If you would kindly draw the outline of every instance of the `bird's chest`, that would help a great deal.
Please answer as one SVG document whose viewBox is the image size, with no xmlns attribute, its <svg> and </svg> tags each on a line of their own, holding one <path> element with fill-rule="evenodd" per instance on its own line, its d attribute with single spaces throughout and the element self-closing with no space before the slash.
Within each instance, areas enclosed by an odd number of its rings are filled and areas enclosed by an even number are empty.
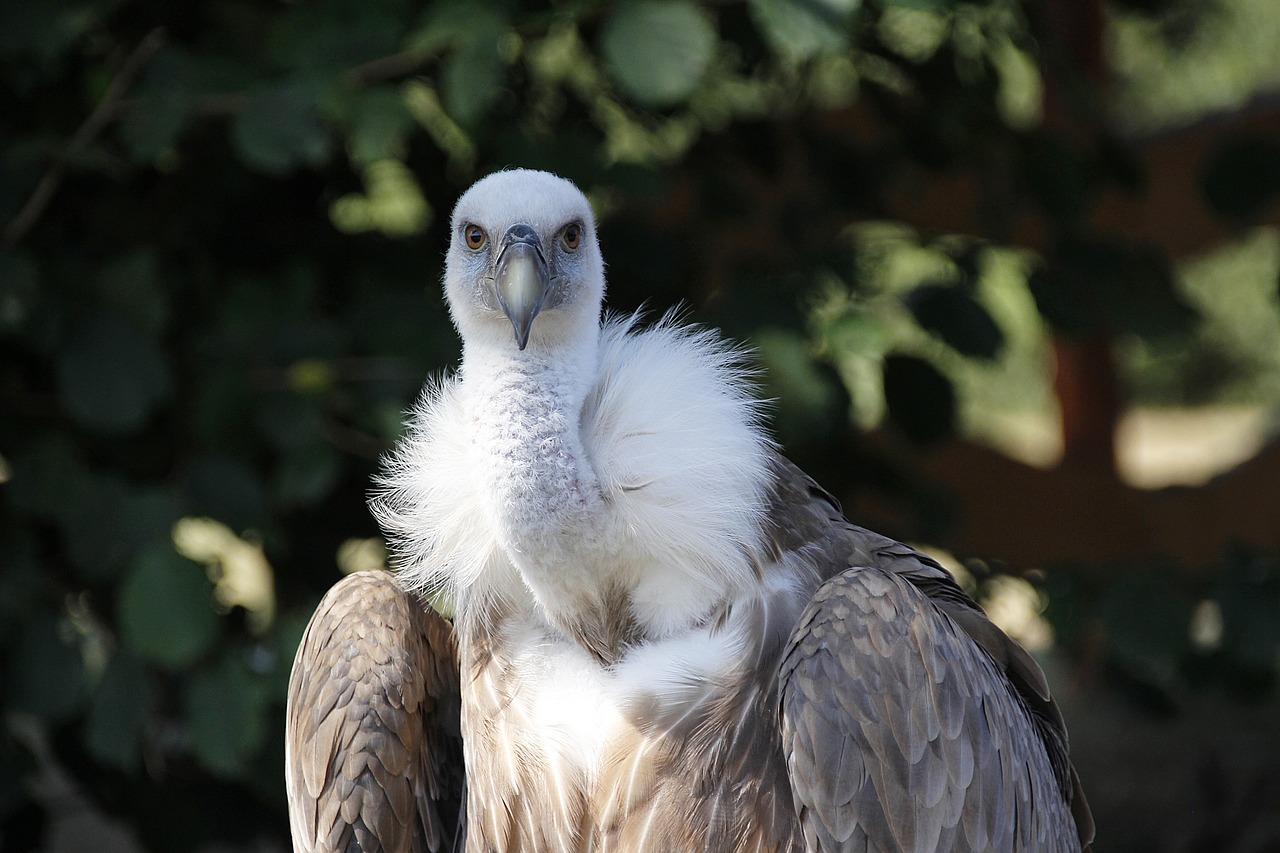
<svg viewBox="0 0 1280 853">
<path fill-rule="evenodd" d="M 464 699 L 462 719 L 468 778 L 468 850 L 538 849 L 551 850 L 739 849 L 751 832 L 790 839 L 790 790 L 777 790 L 785 772 L 768 733 L 773 724 L 769 701 L 732 689 L 741 673 L 739 641 L 730 634 L 707 631 L 639 647 L 608 669 L 574 644 L 551 641 L 533 631 L 503 649 L 489 649 L 482 662 L 472 660 L 474 678 Z M 769 817 L 761 822 L 752 811 L 761 799 L 768 800 Z M 750 749 L 740 732 L 747 729 L 763 739 Z M 763 849 L 787 849 L 785 844 L 769 843 Z"/>
</svg>

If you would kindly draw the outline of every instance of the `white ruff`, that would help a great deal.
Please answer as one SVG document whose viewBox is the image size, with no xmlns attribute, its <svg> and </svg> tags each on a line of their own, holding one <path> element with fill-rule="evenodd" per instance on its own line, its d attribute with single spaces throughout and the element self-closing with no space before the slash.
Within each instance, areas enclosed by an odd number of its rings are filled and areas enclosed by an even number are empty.
<svg viewBox="0 0 1280 853">
<path fill-rule="evenodd" d="M 671 635 L 695 624 L 715 605 L 757 586 L 751 556 L 758 553 L 770 443 L 761 428 L 741 355 L 710 331 L 680 325 L 669 315 L 654 326 L 640 329 L 636 317 L 610 319 L 601 330 L 595 368 L 575 366 L 588 385 L 578 418 L 577 440 L 596 483 L 586 483 L 579 516 L 551 505 L 577 484 L 545 482 L 543 503 L 524 504 L 524 497 L 539 485 L 513 481 L 528 473 L 500 462 L 521 448 L 496 451 L 485 425 L 513 413 L 499 381 L 469 352 L 462 373 L 428 385 L 412 417 L 409 434 L 388 461 L 374 509 L 392 543 L 402 580 L 414 588 L 450 597 L 461 611 L 490 598 L 521 605 L 531 598 L 542 607 L 572 606 L 559 599 L 612 591 L 629 592 L 632 614 L 648 638 Z M 557 536 L 539 530 L 539 509 L 562 522 Z M 532 426 L 500 436 L 509 443 L 537 430 Z M 542 542 L 549 553 L 533 554 L 519 543 Z"/>
</svg>

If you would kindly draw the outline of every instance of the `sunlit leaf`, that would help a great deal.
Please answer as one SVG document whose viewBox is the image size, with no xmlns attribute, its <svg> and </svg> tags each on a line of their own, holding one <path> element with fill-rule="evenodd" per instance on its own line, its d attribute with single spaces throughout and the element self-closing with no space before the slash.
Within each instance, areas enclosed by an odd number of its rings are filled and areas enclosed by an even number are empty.
<svg viewBox="0 0 1280 853">
<path fill-rule="evenodd" d="M 172 380 L 165 355 L 157 343 L 119 322 L 100 317 L 75 334 L 59 357 L 58 382 L 60 397 L 72 415 L 85 426 L 115 432 L 129 431 L 140 427 L 160 404 L 168 398 L 172 389 Z"/>
<path fill-rule="evenodd" d="M 391 237 L 405 237 L 422 231 L 429 222 L 430 209 L 412 173 L 402 162 L 392 159 L 384 159 L 369 164 L 364 171 L 367 194 L 349 194 L 336 200 L 331 208 L 330 215 L 335 227 L 342 231 L 349 233 L 377 230 Z"/>
<path fill-rule="evenodd" d="M 171 669 L 180 669 L 190 665 L 209 649 L 218 634 L 219 619 L 212 606 L 212 588 L 203 567 L 180 556 L 170 547 L 152 549 L 137 559 L 121 583 L 117 605 L 117 615 L 123 641 L 143 658 Z"/>
<path fill-rule="evenodd" d="M 267 706 L 264 682 L 232 655 L 219 661 L 213 668 L 202 670 L 192 676 L 185 691 L 184 708 L 196 757 L 204 767 L 221 776 L 232 777 L 241 775 L 265 739 Z"/>
<path fill-rule="evenodd" d="M 658 108 L 674 106 L 686 100 L 698 87 L 716 52 L 718 38 L 714 27 L 706 12 L 694 4 L 683 0 L 636 0 L 616 5 L 602 28 L 600 48 L 608 69 L 623 90 L 643 106 Z"/>
<path fill-rule="evenodd" d="M 90 752 L 101 762 L 128 771 L 136 770 L 140 765 L 142 754 L 142 738 L 149 711 L 151 688 L 144 665 L 137 658 L 126 652 L 121 652 L 112 659 L 92 694 L 88 713 L 85 722 L 85 743 Z"/>
<path fill-rule="evenodd" d="M 861 0 L 751 0 L 750 7 L 754 20 L 765 38 L 777 53 L 792 60 L 805 60 L 819 53 L 840 50 L 848 45 L 853 18 L 861 5 Z"/>
</svg>

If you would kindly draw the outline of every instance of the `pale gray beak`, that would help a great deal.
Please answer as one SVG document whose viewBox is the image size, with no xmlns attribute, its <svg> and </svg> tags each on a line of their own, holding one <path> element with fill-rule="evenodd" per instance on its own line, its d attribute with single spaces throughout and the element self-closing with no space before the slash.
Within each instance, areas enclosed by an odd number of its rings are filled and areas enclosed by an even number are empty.
<svg viewBox="0 0 1280 853">
<path fill-rule="evenodd" d="M 545 302 L 551 284 L 546 261 L 542 253 L 536 232 L 528 225 L 518 224 L 508 229 L 503 238 L 503 246 L 498 258 L 495 274 L 495 289 L 499 304 L 512 325 L 517 346 L 521 351 L 526 347 L 532 323 Z"/>
</svg>

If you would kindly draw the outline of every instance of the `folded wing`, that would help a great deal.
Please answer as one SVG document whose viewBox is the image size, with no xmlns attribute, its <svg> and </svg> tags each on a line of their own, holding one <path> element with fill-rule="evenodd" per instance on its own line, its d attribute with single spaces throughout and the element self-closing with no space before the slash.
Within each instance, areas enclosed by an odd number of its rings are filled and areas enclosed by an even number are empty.
<svg viewBox="0 0 1280 853">
<path fill-rule="evenodd" d="M 334 585 L 314 613 L 295 658 L 289 687 L 286 735 L 286 778 L 294 851 L 387 851 L 391 853 L 450 850 L 459 832 L 463 783 L 459 725 L 458 668 L 452 625 L 385 572 L 360 572 Z"/>
<path fill-rule="evenodd" d="M 1002 633 L 935 562 L 904 545 L 846 523 L 844 568 L 820 586 L 795 627 L 780 668 L 780 703 L 783 745 L 797 810 L 809 851 L 1079 851 L 1092 840 L 1093 822 L 1067 755 L 1066 731 L 1041 670 L 1024 650 Z"/>
</svg>

